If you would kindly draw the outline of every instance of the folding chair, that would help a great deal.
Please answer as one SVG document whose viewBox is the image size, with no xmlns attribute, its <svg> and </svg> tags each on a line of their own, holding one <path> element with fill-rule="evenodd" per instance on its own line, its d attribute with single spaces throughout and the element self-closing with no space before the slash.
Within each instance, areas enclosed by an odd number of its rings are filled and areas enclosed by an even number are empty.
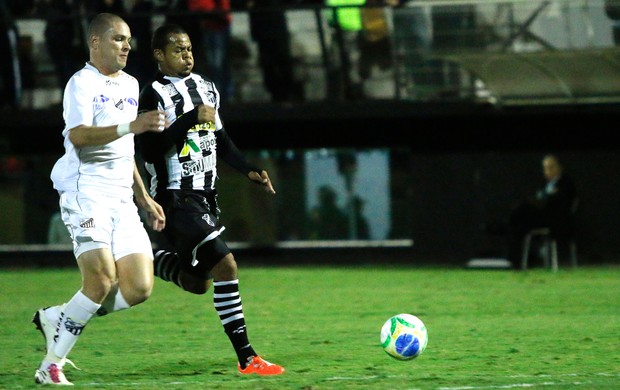
<svg viewBox="0 0 620 390">
<path fill-rule="evenodd" d="M 521 264 L 521 269 L 526 270 L 531 246 L 531 242 L 534 237 L 539 237 L 541 238 L 546 249 L 543 260 L 545 268 L 549 268 L 551 265 L 551 270 L 555 273 L 558 269 L 558 241 L 552 234 L 550 228 L 547 227 L 535 228 L 529 231 L 525 236 L 523 242 Z M 571 206 L 571 218 L 572 216 L 570 235 L 567 239 L 566 242 L 568 246 L 571 265 L 573 268 L 577 268 L 577 249 L 574 234 L 574 218 L 578 208 L 579 200 L 576 198 Z"/>
</svg>

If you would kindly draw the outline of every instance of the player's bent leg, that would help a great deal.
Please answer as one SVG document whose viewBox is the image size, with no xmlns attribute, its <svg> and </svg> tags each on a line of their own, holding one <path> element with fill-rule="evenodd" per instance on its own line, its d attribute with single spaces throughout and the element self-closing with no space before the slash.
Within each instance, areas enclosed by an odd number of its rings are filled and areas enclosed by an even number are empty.
<svg viewBox="0 0 620 390">
<path fill-rule="evenodd" d="M 212 279 L 204 279 L 204 277 L 198 277 L 184 271 L 181 271 L 179 280 L 182 288 L 186 291 L 194 294 L 201 295 L 205 294 L 209 290 L 212 283 Z"/>
<path fill-rule="evenodd" d="M 211 273 L 215 281 L 228 281 L 237 279 L 238 271 L 237 264 L 232 253 L 229 253 L 223 258 L 212 268 Z"/>
<path fill-rule="evenodd" d="M 116 298 L 118 301 L 119 305 L 123 305 L 134 306 L 147 300 L 151 295 L 154 283 L 153 262 L 148 255 L 136 253 L 124 257 L 116 261 L 116 265 L 118 276 L 119 292 Z"/>
<path fill-rule="evenodd" d="M 163 249 L 153 250 L 153 257 L 154 275 L 165 281 L 173 283 L 182 288 L 183 288 L 180 281 L 180 277 L 181 269 L 179 257 L 175 252 Z"/>
<path fill-rule="evenodd" d="M 199 295 L 205 294 L 210 289 L 212 282 L 210 276 L 195 275 L 190 272 L 184 270 L 181 265 L 181 261 L 177 253 L 172 251 L 161 249 L 153 251 L 154 260 L 153 263 L 154 271 L 154 275 L 165 281 L 173 283 L 188 292 Z"/>
<path fill-rule="evenodd" d="M 228 253 L 211 270 L 214 280 L 214 305 L 225 331 L 231 342 L 238 358 L 238 371 L 242 374 L 273 375 L 279 375 L 284 373 L 284 368 L 276 364 L 270 363 L 259 356 L 254 350 L 248 338 L 241 297 L 239 289 L 238 270 L 236 262 L 232 253 Z"/>
<path fill-rule="evenodd" d="M 82 277 L 82 292 L 92 301 L 100 304 L 109 293 L 112 286 L 116 281 L 116 267 L 111 252 L 106 248 L 99 248 L 82 253 L 77 259 L 77 261 Z"/>
</svg>

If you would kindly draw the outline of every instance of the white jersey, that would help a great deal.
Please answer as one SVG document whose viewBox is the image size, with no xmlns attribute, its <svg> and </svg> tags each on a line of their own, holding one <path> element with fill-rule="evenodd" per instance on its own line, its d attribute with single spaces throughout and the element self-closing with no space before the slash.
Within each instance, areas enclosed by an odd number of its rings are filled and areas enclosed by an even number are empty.
<svg viewBox="0 0 620 390">
<path fill-rule="evenodd" d="M 116 196 L 131 196 L 133 183 L 134 161 L 134 137 L 131 133 L 107 144 L 77 148 L 69 141 L 69 130 L 79 125 L 94 126 L 107 126 L 126 123 L 136 120 L 138 109 L 139 85 L 135 78 L 122 71 L 119 76 L 111 78 L 102 74 L 94 67 L 87 63 L 85 67 L 74 74 L 68 82 L 64 92 L 63 105 L 63 114 L 65 125 L 63 132 L 65 153 L 54 165 L 51 176 L 55 189 L 61 192 L 89 190 Z"/>
</svg>

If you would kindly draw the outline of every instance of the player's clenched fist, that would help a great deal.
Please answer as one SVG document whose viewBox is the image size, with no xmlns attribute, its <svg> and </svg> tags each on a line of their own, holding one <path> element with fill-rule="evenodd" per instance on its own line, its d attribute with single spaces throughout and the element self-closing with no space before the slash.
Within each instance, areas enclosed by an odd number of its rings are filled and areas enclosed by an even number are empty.
<svg viewBox="0 0 620 390">
<path fill-rule="evenodd" d="M 198 106 L 198 122 L 201 123 L 215 122 L 215 107 L 210 106 L 205 104 L 202 104 Z"/>
</svg>

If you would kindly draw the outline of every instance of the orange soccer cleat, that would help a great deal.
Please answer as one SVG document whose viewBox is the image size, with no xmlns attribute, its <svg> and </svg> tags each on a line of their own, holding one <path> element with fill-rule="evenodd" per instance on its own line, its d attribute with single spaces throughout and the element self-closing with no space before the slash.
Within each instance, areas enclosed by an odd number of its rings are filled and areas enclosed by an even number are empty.
<svg viewBox="0 0 620 390">
<path fill-rule="evenodd" d="M 269 362 L 263 359 L 259 356 L 254 356 L 248 364 L 244 370 L 238 363 L 238 369 L 241 374 L 256 374 L 264 376 L 271 375 L 279 375 L 284 373 L 285 369 L 278 365 Z"/>
</svg>

